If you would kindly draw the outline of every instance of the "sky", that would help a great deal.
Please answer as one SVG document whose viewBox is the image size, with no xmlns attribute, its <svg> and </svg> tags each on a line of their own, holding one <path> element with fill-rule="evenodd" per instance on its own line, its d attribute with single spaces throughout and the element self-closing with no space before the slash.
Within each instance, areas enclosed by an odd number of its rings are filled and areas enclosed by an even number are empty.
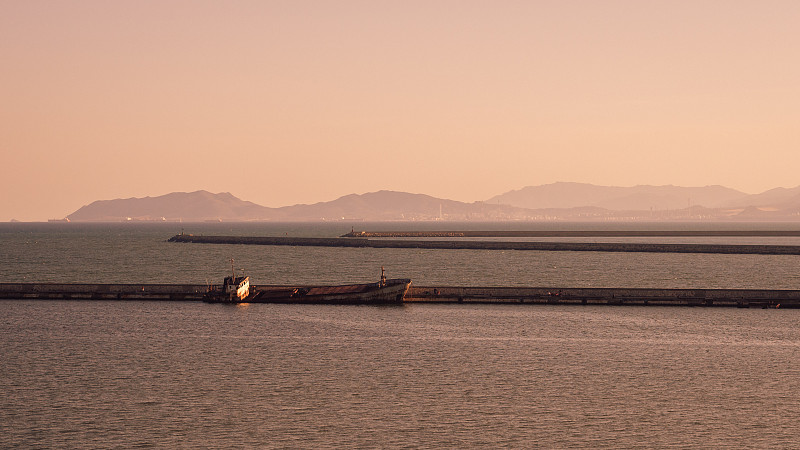
<svg viewBox="0 0 800 450">
<path fill-rule="evenodd" d="M 199 190 L 223 192 L 269 207 L 329 201 L 344 195 L 387 189 L 471 202 L 527 186 L 567 181 L 619 186 L 675 184 L 685 186 L 723 185 L 749 193 L 800 185 L 800 2 L 793 0 L 631 0 L 478 1 L 464 0 L 209 1 L 197 0 L 76 1 L 0 0 L 0 147 L 3 175 L 0 179 L 0 220 L 36 221 L 63 217 L 96 200 L 151 196 Z"/>
</svg>

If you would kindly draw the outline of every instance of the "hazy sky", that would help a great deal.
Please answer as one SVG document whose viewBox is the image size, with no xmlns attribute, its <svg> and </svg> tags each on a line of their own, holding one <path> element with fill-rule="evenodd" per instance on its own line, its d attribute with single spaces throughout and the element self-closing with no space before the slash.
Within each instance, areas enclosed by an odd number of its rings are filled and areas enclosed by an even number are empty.
<svg viewBox="0 0 800 450">
<path fill-rule="evenodd" d="M 576 181 L 607 185 L 666 184 L 693 186 L 721 184 L 751 193 L 800 184 L 800 1 L 673 0 L 665 1 L 464 1 L 409 0 L 249 1 L 72 1 L 0 0 L 0 141 L 3 173 L 0 182 L 0 219 L 39 220 L 64 216 L 93 200 L 161 195 L 173 191 L 224 191 L 269 207 L 329 200 L 346 194 L 391 189 L 465 201 L 482 200 L 513 189 L 558 181 Z"/>
</svg>

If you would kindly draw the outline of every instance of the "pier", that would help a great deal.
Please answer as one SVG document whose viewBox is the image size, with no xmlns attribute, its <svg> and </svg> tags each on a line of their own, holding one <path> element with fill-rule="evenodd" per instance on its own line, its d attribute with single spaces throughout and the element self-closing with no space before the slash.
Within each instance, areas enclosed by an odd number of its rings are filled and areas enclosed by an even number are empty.
<svg viewBox="0 0 800 450">
<path fill-rule="evenodd" d="M 413 286 L 405 299 L 405 303 L 413 305 L 434 304 L 485 304 L 650 306 L 738 307 L 743 308 L 800 308 L 800 290 L 728 289 L 667 289 L 645 288 L 568 288 L 546 287 L 469 287 L 447 286 Z M 0 283 L 0 299 L 13 300 L 96 300 L 119 301 L 201 301 L 208 286 L 195 284 L 90 284 L 68 283 Z M 256 290 L 303 288 L 308 286 L 264 286 L 251 286 Z"/>
<path fill-rule="evenodd" d="M 315 238 L 281 237 L 227 236 L 199 236 L 188 234 L 179 234 L 168 239 L 169 242 L 186 243 L 288 246 L 346 247 L 353 248 L 396 248 L 441 249 L 501 250 L 552 251 L 617 252 L 686 253 L 725 254 L 794 255 L 800 255 L 800 245 L 755 245 L 664 243 L 605 243 L 583 242 L 478 241 L 472 240 L 404 240 L 353 238 Z"/>
</svg>

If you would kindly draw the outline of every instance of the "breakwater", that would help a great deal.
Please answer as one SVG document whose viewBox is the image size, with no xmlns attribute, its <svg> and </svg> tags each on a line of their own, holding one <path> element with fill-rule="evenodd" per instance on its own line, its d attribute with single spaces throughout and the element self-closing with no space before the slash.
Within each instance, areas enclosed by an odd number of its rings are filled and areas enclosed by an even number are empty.
<svg viewBox="0 0 800 450">
<path fill-rule="evenodd" d="M 757 308 L 800 308 L 800 290 L 711 289 L 666 289 L 644 288 L 567 288 L 521 287 L 414 287 L 405 302 L 412 303 L 523 304 L 637 306 L 687 306 Z"/>
<path fill-rule="evenodd" d="M 188 243 L 293 246 L 341 247 L 362 248 L 405 248 L 430 249 L 510 250 L 551 251 L 620 252 L 685 253 L 728 254 L 793 255 L 800 255 L 800 246 L 790 245 L 730 245 L 724 244 L 608 243 L 570 242 L 522 242 L 455 240 L 402 240 L 351 238 L 314 238 L 280 237 L 230 236 L 199 236 L 188 234 L 179 234 L 168 239 L 169 242 Z"/>
<path fill-rule="evenodd" d="M 52 299 L 75 300 L 201 300 L 203 295 L 207 290 L 207 285 L 183 284 L 107 284 L 85 283 L 0 283 L 0 299 Z"/>
<path fill-rule="evenodd" d="M 405 299 L 406 304 L 428 304 L 443 303 L 466 304 L 579 305 L 735 307 L 746 308 L 800 308 L 800 290 L 718 289 L 663 289 L 641 288 L 565 288 L 543 287 L 492 287 L 412 286 Z M 0 299 L 29 300 L 119 300 L 200 301 L 208 286 L 193 284 L 90 284 L 68 283 L 0 283 Z M 300 288 L 309 286 L 252 286 L 254 290 L 285 289 Z"/>
<path fill-rule="evenodd" d="M 393 237 L 408 238 L 428 238 L 432 237 L 473 238 L 489 237 L 512 238 L 563 237 L 800 237 L 800 230 L 503 230 L 481 231 L 472 230 L 456 231 L 353 231 L 340 236 L 350 238 L 389 238 Z"/>
</svg>

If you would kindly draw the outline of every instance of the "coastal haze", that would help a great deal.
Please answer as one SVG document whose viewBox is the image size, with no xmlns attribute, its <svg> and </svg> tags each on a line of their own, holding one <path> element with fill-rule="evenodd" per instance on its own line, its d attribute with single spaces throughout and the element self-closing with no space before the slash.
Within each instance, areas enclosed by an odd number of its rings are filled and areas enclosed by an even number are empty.
<svg viewBox="0 0 800 450">
<path fill-rule="evenodd" d="M 800 102 L 800 40 L 797 36 L 800 3 L 791 0 L 611 2 L 506 1 L 499 4 L 467 1 L 405 2 L 242 1 L 234 3 L 171 1 L 111 2 L 83 0 L 75 2 L 5 1 L 0 19 L 0 131 L 4 171 L 0 183 L 0 220 L 41 221 L 60 218 L 95 200 L 165 195 L 170 192 L 228 192 L 268 208 L 331 201 L 350 194 L 384 190 L 417 193 L 468 203 L 524 187 L 571 181 L 607 186 L 666 185 L 689 186 L 723 185 L 749 194 L 798 185 Z"/>
</svg>

